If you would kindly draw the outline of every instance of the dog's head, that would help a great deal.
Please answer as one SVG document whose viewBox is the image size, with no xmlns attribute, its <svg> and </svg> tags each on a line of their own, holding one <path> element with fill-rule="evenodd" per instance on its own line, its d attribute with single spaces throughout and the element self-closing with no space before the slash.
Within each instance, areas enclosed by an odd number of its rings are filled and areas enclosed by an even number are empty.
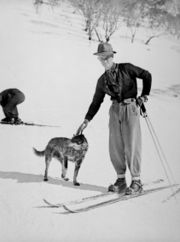
<svg viewBox="0 0 180 242">
<path fill-rule="evenodd" d="M 76 144 L 80 145 L 84 143 L 87 143 L 87 140 L 83 134 L 79 134 L 81 135 L 77 135 L 73 136 L 73 138 L 71 140 L 72 143 L 76 143 Z"/>
<path fill-rule="evenodd" d="M 70 140 L 69 147 L 73 148 L 74 150 L 84 152 L 85 150 L 85 153 L 88 149 L 88 144 L 87 140 L 83 134 L 78 135 L 72 136 L 74 137 Z"/>
</svg>

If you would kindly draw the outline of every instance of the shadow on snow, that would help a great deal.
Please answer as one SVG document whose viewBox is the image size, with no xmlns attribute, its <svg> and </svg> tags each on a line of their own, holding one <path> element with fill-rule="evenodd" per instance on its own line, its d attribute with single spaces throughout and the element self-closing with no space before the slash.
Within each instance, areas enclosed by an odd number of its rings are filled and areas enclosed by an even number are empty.
<svg viewBox="0 0 180 242">
<path fill-rule="evenodd" d="M 15 180 L 19 183 L 35 183 L 44 182 L 43 179 L 43 175 L 39 175 L 35 174 L 24 173 L 12 171 L 0 171 L 0 179 L 10 179 Z M 49 184 L 58 185 L 75 189 L 81 190 L 96 191 L 103 192 L 107 190 L 107 188 L 105 187 L 88 184 L 83 184 L 82 182 L 80 186 L 74 186 L 72 182 L 68 181 L 61 180 L 60 178 L 55 178 L 49 177 L 49 178 L 48 182 L 45 183 Z"/>
</svg>

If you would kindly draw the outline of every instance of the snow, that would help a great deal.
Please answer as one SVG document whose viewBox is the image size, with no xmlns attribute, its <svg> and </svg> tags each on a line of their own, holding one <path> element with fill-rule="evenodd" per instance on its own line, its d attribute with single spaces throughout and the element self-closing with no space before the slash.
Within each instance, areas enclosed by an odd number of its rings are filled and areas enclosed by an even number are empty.
<svg viewBox="0 0 180 242">
<path fill-rule="evenodd" d="M 107 96 L 98 113 L 85 131 L 89 144 L 89 149 L 79 174 L 80 187 L 72 186 L 73 164 L 69 164 L 69 182 L 61 181 L 60 176 L 60 164 L 56 161 L 52 162 L 49 171 L 49 182 L 43 182 L 44 166 L 44 159 L 34 155 L 32 147 L 42 150 L 52 137 L 62 136 L 71 137 L 83 120 L 93 95 L 97 79 L 103 70 L 97 59 L 91 54 L 97 50 L 97 41 L 88 42 L 85 34 L 82 30 L 83 26 L 81 17 L 73 12 L 65 3 L 61 3 L 59 9 L 53 9 L 45 5 L 36 12 L 32 1 L 24 0 L 0 0 L 0 70 L 1 90 L 11 87 L 17 87 L 25 93 L 26 101 L 18 107 L 22 120 L 40 123 L 60 125 L 60 128 L 50 128 L 23 126 L 0 126 L 1 143 L 0 148 L 0 241 L 5 242 L 17 241 L 21 242 L 48 241 L 97 241 L 117 241 L 180 241 L 180 235 L 179 229 L 180 223 L 180 194 L 166 202 L 162 202 L 172 193 L 171 189 L 104 207 L 84 213 L 65 215 L 61 209 L 44 208 L 43 197 L 53 202 L 63 202 L 103 192 L 117 178 L 110 161 L 108 151 L 108 113 L 110 101 Z M 139 42 L 132 44 L 127 38 L 123 38 L 117 33 L 111 42 L 117 53 L 114 61 L 121 62 L 129 62 L 143 67 L 151 71 L 153 78 L 153 86 L 151 95 L 147 104 L 148 116 L 153 125 L 165 153 L 176 184 L 180 182 L 180 151 L 179 147 L 180 139 L 179 83 L 180 70 L 179 66 L 180 54 L 180 47 L 179 42 L 163 38 L 154 40 L 150 46 L 146 46 Z M 161 162 L 158 157 L 144 118 L 142 118 L 143 150 L 142 179 L 144 183 L 161 178 L 165 180 L 164 184 L 169 184 Z M 130 182 L 130 177 L 127 171 L 127 181 Z M 1 111 L 0 118 L 4 118 Z"/>
</svg>

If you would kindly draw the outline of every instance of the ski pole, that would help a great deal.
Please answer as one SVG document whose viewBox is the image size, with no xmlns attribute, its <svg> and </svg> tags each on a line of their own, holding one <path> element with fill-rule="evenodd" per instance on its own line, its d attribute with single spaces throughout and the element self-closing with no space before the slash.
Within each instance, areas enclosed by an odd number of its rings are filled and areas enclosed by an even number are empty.
<svg viewBox="0 0 180 242">
<path fill-rule="evenodd" d="M 141 111 L 141 115 L 145 118 L 146 123 L 149 130 L 152 138 L 158 155 L 160 160 L 166 176 L 170 186 L 173 192 L 175 191 L 172 189 L 172 185 L 171 180 L 175 183 L 174 180 L 174 178 L 171 170 L 166 157 L 164 152 L 160 143 L 157 135 L 151 121 L 150 120 L 147 114 L 146 108 L 144 104 L 143 102 L 140 107 Z M 168 172 L 166 168 L 167 165 L 167 169 L 168 168 L 171 175 L 171 179 L 170 179 Z"/>
</svg>

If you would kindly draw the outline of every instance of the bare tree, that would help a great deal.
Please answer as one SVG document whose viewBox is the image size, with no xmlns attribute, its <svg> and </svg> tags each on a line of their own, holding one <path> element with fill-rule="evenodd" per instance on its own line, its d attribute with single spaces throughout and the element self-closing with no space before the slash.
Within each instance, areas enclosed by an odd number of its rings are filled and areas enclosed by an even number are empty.
<svg viewBox="0 0 180 242">
<path fill-rule="evenodd" d="M 146 5 L 147 3 L 149 8 L 147 14 L 148 26 L 147 26 L 151 33 L 148 38 L 145 42 L 145 44 L 149 44 L 152 39 L 161 35 L 170 34 L 178 37 L 180 33 L 180 17 L 179 13 L 180 5 L 176 0 L 147 0 Z"/>
<path fill-rule="evenodd" d="M 149 44 L 152 39 L 161 35 L 168 33 L 179 38 L 180 36 L 180 0 L 66 0 L 72 5 L 76 12 L 78 12 L 83 16 L 84 22 L 84 29 L 87 33 L 89 41 L 95 36 L 97 37 L 98 41 L 103 41 L 101 40 L 109 41 L 113 34 L 118 30 L 120 26 L 126 24 L 131 34 L 131 42 L 133 43 L 138 31 L 142 27 L 148 29 L 149 36 L 145 42 L 145 44 Z M 59 5 L 63 0 L 34 0 L 34 4 L 37 10 L 42 4 L 46 4 L 52 7 Z"/>
<path fill-rule="evenodd" d="M 34 2 L 34 6 L 36 10 L 37 13 L 38 11 L 40 6 L 44 3 L 43 0 L 35 0 Z"/>
<path fill-rule="evenodd" d="M 61 1 L 62 0 L 34 0 L 34 5 L 36 9 L 36 12 L 38 12 L 39 8 L 43 5 L 47 5 L 51 7 L 52 8 L 56 6 L 58 6 Z"/>
<path fill-rule="evenodd" d="M 98 25 L 98 21 L 99 21 L 101 14 L 100 7 L 102 3 L 102 1 L 100 0 L 79 0 L 73 1 L 75 0 L 68 0 L 71 2 L 72 6 L 76 9 L 83 15 L 85 22 L 85 29 L 84 29 L 88 34 L 88 39 L 91 40 L 92 38 L 93 31 L 95 30 Z"/>
<path fill-rule="evenodd" d="M 102 41 L 104 39 L 109 42 L 111 36 L 113 35 L 118 28 L 118 20 L 120 16 L 120 12 L 119 3 L 121 1 L 126 1 L 124 0 L 78 0 L 76 1 L 70 0 L 73 6 L 80 11 L 80 13 L 84 16 L 85 22 L 85 28 L 84 30 L 88 33 L 88 37 L 90 41 L 92 38 L 93 33 L 95 33 L 96 37 L 97 37 L 98 41 Z"/>
<path fill-rule="evenodd" d="M 174 0 L 170 3 L 172 4 L 169 4 L 168 9 L 170 9 L 170 12 L 169 10 L 167 16 L 166 20 L 167 26 L 167 31 L 174 36 L 177 36 L 175 37 L 180 38 L 180 1 L 178 0 Z"/>
<path fill-rule="evenodd" d="M 167 17 L 167 29 L 168 33 L 169 33 L 174 36 L 178 38 L 180 38 L 180 14 L 178 14 L 175 16 L 171 14 L 168 14 Z"/>
<path fill-rule="evenodd" d="M 101 19 L 99 22 L 99 26 L 103 32 L 103 35 L 105 39 L 107 42 L 109 41 L 111 37 L 115 32 L 118 28 L 118 26 L 121 10 L 119 7 L 119 0 L 115 0 L 107 1 L 109 0 L 104 0 L 102 5 L 101 8 Z"/>
<path fill-rule="evenodd" d="M 148 8 L 147 19 L 147 26 L 149 30 L 150 34 L 146 41 L 145 42 L 146 45 L 148 45 L 152 39 L 156 38 L 164 34 L 165 32 L 165 21 L 167 13 L 164 9 L 160 8 L 159 7 L 156 3 L 153 5 L 152 5 Z"/>
<path fill-rule="evenodd" d="M 148 30 L 149 34 L 150 33 L 145 43 L 147 45 L 149 44 L 151 40 L 165 34 L 166 33 L 165 28 L 166 23 L 167 9 L 166 11 L 167 6 L 166 4 L 173 0 L 147 0 L 146 3 L 146 9 L 147 9 L 146 13 L 146 17 L 145 26 Z"/>
<path fill-rule="evenodd" d="M 144 20 L 146 16 L 146 8 L 145 1 L 141 0 L 127 0 L 125 4 L 123 13 L 122 14 L 124 21 L 129 29 L 130 29 L 131 37 L 131 42 L 133 43 L 138 30 L 142 25 L 143 27 Z"/>
<path fill-rule="evenodd" d="M 126 3 L 124 10 L 125 10 L 123 14 L 124 20 L 131 33 L 131 42 L 133 43 L 138 30 L 141 27 L 148 29 L 148 30 L 150 34 L 148 38 L 145 42 L 145 44 L 149 44 L 152 39 L 168 32 L 168 26 L 170 26 L 170 22 L 175 24 L 178 25 L 178 19 L 172 17 L 172 13 L 170 13 L 170 8 L 172 12 L 173 6 L 175 0 L 145 0 L 147 1 L 141 0 L 127 0 Z"/>
</svg>

